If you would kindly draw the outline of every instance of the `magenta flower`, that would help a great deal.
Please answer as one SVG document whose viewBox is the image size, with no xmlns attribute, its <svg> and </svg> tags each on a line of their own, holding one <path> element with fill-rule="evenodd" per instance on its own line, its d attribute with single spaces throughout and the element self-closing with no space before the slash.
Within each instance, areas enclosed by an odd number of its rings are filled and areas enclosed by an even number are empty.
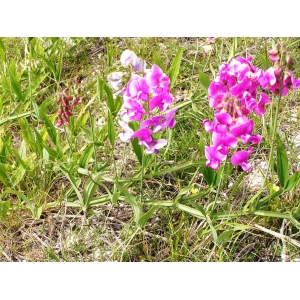
<svg viewBox="0 0 300 300">
<path fill-rule="evenodd" d="M 231 162 L 234 166 L 240 164 L 243 170 L 245 171 L 249 171 L 252 167 L 252 166 L 247 160 L 252 151 L 253 148 L 251 147 L 249 147 L 247 151 L 244 150 L 238 151 L 234 154 L 233 155 L 231 159 Z"/>
<path fill-rule="evenodd" d="M 234 136 L 236 137 L 240 137 L 243 143 L 245 144 L 249 142 L 251 142 L 255 144 L 257 144 L 260 142 L 261 138 L 261 136 L 259 135 L 252 135 L 252 133 L 254 126 L 254 122 L 253 120 L 249 120 L 245 122 L 241 119 L 243 118 L 238 118 L 244 123 L 241 123 L 231 129 L 229 133 Z"/>
<path fill-rule="evenodd" d="M 142 122 L 141 124 L 141 128 L 152 127 L 153 133 L 155 133 L 164 130 L 167 126 L 168 128 L 172 128 L 175 126 L 176 122 L 176 121 L 174 118 L 175 113 L 177 110 L 177 108 L 176 108 L 167 113 L 165 116 L 155 116 Z"/>
<path fill-rule="evenodd" d="M 236 137 L 230 134 L 226 133 L 221 133 L 213 132 L 212 137 L 212 141 L 214 146 L 227 146 L 233 148 L 235 148 L 237 145 L 237 141 Z"/>
<path fill-rule="evenodd" d="M 124 98 L 131 97 L 129 98 L 140 100 L 147 102 L 150 92 L 150 88 L 147 84 L 145 78 L 141 77 L 139 77 L 135 79 L 131 79 L 128 83 L 126 92 Z"/>
<path fill-rule="evenodd" d="M 204 127 L 206 132 L 213 132 L 226 133 L 227 131 L 227 127 L 226 125 L 218 124 L 217 120 L 215 118 L 213 122 L 208 121 L 207 119 L 203 121 L 202 124 Z"/>
<path fill-rule="evenodd" d="M 205 146 L 205 155 L 207 159 L 206 166 L 208 166 L 215 170 L 219 169 L 220 165 L 220 162 L 225 160 L 227 156 L 228 152 L 228 148 L 227 147 L 217 146 L 211 145 L 213 146 Z"/>
<path fill-rule="evenodd" d="M 158 66 L 154 64 L 151 69 L 147 72 L 146 77 L 146 81 L 149 86 L 153 88 L 154 88 L 156 93 L 160 93 L 163 91 L 162 89 L 170 84 L 170 80 L 168 76 L 167 75 L 163 73 L 162 69 Z"/>
<path fill-rule="evenodd" d="M 139 122 L 140 121 L 142 120 L 143 115 L 149 114 L 148 113 L 140 103 L 135 100 L 127 99 L 129 100 L 124 101 L 123 104 L 123 108 L 127 109 L 127 111 L 123 114 L 123 118 L 125 122 L 129 122 L 134 120 Z"/>
<path fill-rule="evenodd" d="M 267 89 L 269 89 L 276 84 L 276 80 L 277 80 L 275 75 L 275 71 L 273 67 L 272 67 L 263 73 L 259 80 L 260 84 L 261 84 L 262 88 Z"/>
<path fill-rule="evenodd" d="M 265 112 L 265 105 L 269 104 L 270 102 L 269 98 L 265 93 L 261 93 L 260 96 L 259 102 L 258 102 L 256 107 L 254 107 L 255 112 L 260 116 L 262 116 Z"/>
<path fill-rule="evenodd" d="M 133 138 L 139 137 L 139 145 L 143 144 L 142 143 L 142 142 L 149 143 L 152 141 L 152 135 L 151 137 L 152 132 L 153 131 L 148 128 L 142 128 L 133 133 L 134 134 L 130 137 Z"/>
<path fill-rule="evenodd" d="M 150 111 L 153 111 L 157 106 L 160 110 L 161 111 L 166 111 L 171 105 L 173 101 L 172 95 L 170 94 L 170 90 L 168 86 L 165 86 L 165 87 L 161 89 L 161 93 L 160 94 L 156 94 L 150 101 L 149 108 Z"/>
</svg>

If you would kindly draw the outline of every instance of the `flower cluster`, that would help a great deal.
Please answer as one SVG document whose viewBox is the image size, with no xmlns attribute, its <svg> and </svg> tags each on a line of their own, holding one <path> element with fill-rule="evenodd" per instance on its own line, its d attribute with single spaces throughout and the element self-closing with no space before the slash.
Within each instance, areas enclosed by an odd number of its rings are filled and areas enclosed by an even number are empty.
<svg viewBox="0 0 300 300">
<path fill-rule="evenodd" d="M 174 117 L 177 109 L 169 110 L 173 102 L 173 98 L 170 92 L 170 79 L 162 70 L 159 66 L 153 65 L 151 69 L 145 69 L 145 63 L 142 59 L 138 58 L 134 52 L 127 50 L 121 54 L 121 62 L 123 66 L 127 66 L 131 65 L 134 71 L 141 74 L 132 74 L 125 88 L 122 89 L 123 101 L 121 112 L 122 121 L 118 121 L 124 132 L 118 135 L 123 142 L 129 142 L 131 139 L 138 138 L 139 140 L 138 144 L 145 147 L 148 154 L 153 153 L 157 154 L 161 148 L 167 144 L 167 140 L 163 139 L 155 139 L 156 133 L 162 131 L 166 128 L 173 128 L 176 123 Z M 109 75 L 108 79 L 113 87 L 120 88 L 123 74 L 116 72 Z M 135 131 L 127 124 L 133 121 L 139 123 L 139 129 Z M 112 85 L 113 77 L 115 79 Z"/>
<path fill-rule="evenodd" d="M 271 92 L 275 94 L 279 94 L 281 87 L 281 96 L 287 96 L 288 91 L 291 87 L 296 91 L 300 85 L 300 78 L 296 79 L 294 77 L 293 72 L 289 69 L 289 65 L 293 62 L 290 54 L 285 48 L 283 44 L 280 45 L 276 44 L 273 49 L 268 51 L 269 56 L 270 60 L 275 64 L 263 73 L 263 70 L 259 80 L 261 85 L 263 89 L 269 90 Z"/>
<path fill-rule="evenodd" d="M 73 115 L 72 113 L 73 107 L 79 103 L 80 103 L 81 99 L 80 98 L 76 98 L 69 96 L 66 92 L 66 90 L 63 90 L 59 95 L 57 102 L 59 103 L 58 118 L 57 126 L 59 127 L 63 125 L 63 124 L 68 125 L 68 118 Z"/>
<path fill-rule="evenodd" d="M 269 103 L 269 97 L 264 93 L 257 94 L 257 89 L 260 85 L 260 79 L 262 75 L 262 70 L 256 68 L 252 63 L 252 57 L 245 58 L 241 57 L 237 57 L 228 64 L 223 62 L 220 67 L 219 72 L 216 78 L 209 86 L 209 105 L 216 110 L 214 121 L 204 120 L 202 124 L 207 132 L 212 132 L 212 139 L 213 145 L 205 147 L 205 153 L 207 160 L 206 165 L 216 170 L 220 167 L 220 163 L 226 159 L 230 148 L 236 148 L 239 140 L 244 144 L 251 143 L 256 144 L 260 142 L 262 136 L 253 134 L 254 125 L 254 121 L 248 118 L 249 113 L 254 112 L 260 116 L 264 114 L 265 110 L 265 105 Z M 249 146 L 248 150 L 236 151 L 231 158 L 231 162 L 234 166 L 240 164 L 244 171 L 251 170 L 251 165 L 247 160 L 253 148 Z"/>
<path fill-rule="evenodd" d="M 290 54 L 285 48 L 283 44 L 276 46 L 268 52 L 270 60 L 275 64 L 266 71 L 255 67 L 252 63 L 252 57 L 245 58 L 241 57 L 232 60 L 229 64 L 223 62 L 220 68 L 216 78 L 210 85 L 208 90 L 209 94 L 209 105 L 216 110 L 214 121 L 204 120 L 202 124 L 207 132 L 213 132 L 212 137 L 213 145 L 205 147 L 205 153 L 207 160 L 206 165 L 216 170 L 220 167 L 220 163 L 226 159 L 228 154 L 229 148 L 236 148 L 239 140 L 244 144 L 250 143 L 257 144 L 261 141 L 261 135 L 253 135 L 254 121 L 247 117 L 252 111 L 261 116 L 265 113 L 265 105 L 270 102 L 268 95 L 262 92 L 257 92 L 258 88 L 277 94 L 281 92 L 281 96 L 285 96 L 291 87 L 295 90 L 299 88 L 300 84 L 300 78 L 295 79 L 293 74 L 289 67 L 292 61 Z M 234 166 L 240 164 L 244 171 L 249 171 L 252 166 L 247 160 L 251 153 L 253 148 L 249 146 L 248 150 L 237 151 L 232 155 L 231 162 Z"/>
</svg>

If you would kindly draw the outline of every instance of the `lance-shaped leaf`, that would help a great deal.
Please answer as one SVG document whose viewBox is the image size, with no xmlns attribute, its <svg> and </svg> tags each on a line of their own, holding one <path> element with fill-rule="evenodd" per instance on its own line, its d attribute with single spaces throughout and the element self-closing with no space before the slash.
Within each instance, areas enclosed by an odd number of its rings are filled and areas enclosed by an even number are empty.
<svg viewBox="0 0 300 300">
<path fill-rule="evenodd" d="M 284 148 L 284 146 L 278 134 L 277 139 L 277 171 L 280 184 L 280 185 L 283 189 L 286 185 L 288 181 L 288 159 L 287 154 Z"/>
</svg>

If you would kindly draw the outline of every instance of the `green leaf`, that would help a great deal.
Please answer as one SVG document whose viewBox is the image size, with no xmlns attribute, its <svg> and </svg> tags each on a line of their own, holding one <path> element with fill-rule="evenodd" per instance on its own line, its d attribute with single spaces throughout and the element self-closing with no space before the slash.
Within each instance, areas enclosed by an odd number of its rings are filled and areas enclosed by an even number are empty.
<svg viewBox="0 0 300 300">
<path fill-rule="evenodd" d="M 24 98 L 23 94 L 22 93 L 21 87 L 16 75 L 15 70 L 14 60 L 11 60 L 8 71 L 9 71 L 9 75 L 11 83 L 12 88 L 14 91 L 17 97 L 17 99 L 23 102 Z"/>
<path fill-rule="evenodd" d="M 104 82 L 101 78 L 99 74 L 97 77 L 97 92 L 99 99 L 100 103 L 102 102 L 103 96 Z"/>
<path fill-rule="evenodd" d="M 114 111 L 113 115 L 116 116 L 120 110 L 122 106 L 123 100 L 123 98 L 118 95 L 117 96 L 114 103 L 114 107 L 115 111 Z"/>
<path fill-rule="evenodd" d="M 6 190 L 2 193 L 1 198 L 2 198 L 7 194 L 13 194 L 17 196 L 21 199 L 26 203 L 26 207 L 32 212 L 33 216 L 35 216 L 34 207 L 30 202 L 28 198 L 22 193 L 18 191 L 9 189 L 7 190 Z"/>
<path fill-rule="evenodd" d="M 261 61 L 262 69 L 265 71 L 270 68 L 272 64 L 267 53 L 259 55 L 260 61 Z"/>
<path fill-rule="evenodd" d="M 50 73 L 47 73 L 40 76 L 35 77 L 31 82 L 31 83 L 27 88 L 24 94 L 24 98 L 25 100 L 29 99 L 31 95 L 33 95 L 36 90 L 48 75 Z"/>
<path fill-rule="evenodd" d="M 144 227 L 147 221 L 150 219 L 154 212 L 157 207 L 154 207 L 153 205 L 153 207 L 139 218 L 137 225 L 141 227 Z"/>
<path fill-rule="evenodd" d="M 6 52 L 5 54 L 6 50 L 4 44 L 1 38 L 0 39 L 0 55 L 3 63 L 4 62 L 5 64 L 6 60 Z"/>
<path fill-rule="evenodd" d="M 183 50 L 184 49 L 180 48 L 177 53 L 171 65 L 169 73 L 170 83 L 170 87 L 171 89 L 174 85 L 178 75 L 180 67 L 183 51 Z"/>
<path fill-rule="evenodd" d="M 125 196 L 124 201 L 130 204 L 132 207 L 134 214 L 134 220 L 137 224 L 140 218 L 142 213 L 142 209 L 140 205 L 137 202 L 134 196 L 127 191 L 126 188 L 121 185 L 117 183 L 116 184 L 116 185 L 119 191 Z"/>
<path fill-rule="evenodd" d="M 211 186 L 213 186 L 215 178 L 215 172 L 212 168 L 205 166 L 207 165 L 202 165 L 204 166 L 201 166 L 201 170 L 205 180 L 206 180 L 207 184 Z"/>
<path fill-rule="evenodd" d="M 60 54 L 57 66 L 57 69 L 55 73 L 55 77 L 58 82 L 60 79 L 62 68 L 63 55 L 63 51 L 64 50 L 60 49 Z"/>
<path fill-rule="evenodd" d="M 210 78 L 204 73 L 200 71 L 199 74 L 199 81 L 200 83 L 204 88 L 207 94 L 209 86 L 211 82 Z"/>
<path fill-rule="evenodd" d="M 88 207 L 97 189 L 98 189 L 99 183 L 97 182 L 102 175 L 102 173 L 99 173 L 94 176 L 94 177 L 92 176 L 87 180 L 84 186 L 83 193 L 83 195 L 84 207 Z"/>
<path fill-rule="evenodd" d="M 7 170 L 5 165 L 1 163 L 0 164 L 0 182 L 1 180 L 3 184 L 8 187 L 11 187 L 10 177 L 7 173 Z"/>
<path fill-rule="evenodd" d="M 278 134 L 277 139 L 277 171 L 280 184 L 280 185 L 283 189 L 287 184 L 288 180 L 288 159 L 287 154 L 284 148 L 284 146 Z"/>
<path fill-rule="evenodd" d="M 1 201 L 0 199 L 0 217 L 3 218 L 4 218 L 7 213 L 8 212 L 9 212 L 11 205 L 11 204 L 10 200 L 5 201 Z"/>
<path fill-rule="evenodd" d="M 234 231 L 235 230 L 231 229 L 223 232 L 217 237 L 216 242 L 218 244 L 222 244 L 223 248 L 225 246 L 232 236 Z"/>
<path fill-rule="evenodd" d="M 197 217 L 201 219 L 206 219 L 206 215 L 202 212 L 197 209 L 190 207 L 179 203 L 178 202 L 175 206 L 179 209 L 188 213 L 192 215 L 193 216 Z"/>
<path fill-rule="evenodd" d="M 287 191 L 294 188 L 298 186 L 300 182 L 300 172 L 296 171 L 289 179 L 287 184 L 285 188 L 286 192 Z"/>
<path fill-rule="evenodd" d="M 218 186 L 219 183 L 222 177 L 223 170 L 224 166 L 224 163 L 215 173 L 215 178 L 214 182 L 212 186 L 214 187 Z"/>
<path fill-rule="evenodd" d="M 80 192 L 78 189 L 79 184 L 77 184 L 75 180 L 70 171 L 67 170 L 64 166 L 60 165 L 59 168 L 67 178 L 70 182 L 75 191 L 76 194 L 78 198 L 80 203 L 83 207 L 84 204 L 84 201 Z"/>
<path fill-rule="evenodd" d="M 57 135 L 56 130 L 53 124 L 47 116 L 45 114 L 44 118 L 46 130 L 49 135 L 51 139 L 55 146 L 57 143 Z"/>
<path fill-rule="evenodd" d="M 153 52 L 153 59 L 154 63 L 160 67 L 163 71 L 165 74 L 166 72 L 166 68 L 159 56 L 158 56 L 156 52 Z"/>
<path fill-rule="evenodd" d="M 113 113 L 115 109 L 114 108 L 114 100 L 112 92 L 108 85 L 104 84 L 104 89 L 106 93 L 107 97 L 107 104 L 109 109 L 111 113 Z"/>
<path fill-rule="evenodd" d="M 82 154 L 79 160 L 79 165 L 81 168 L 85 168 L 89 162 L 89 161 L 93 154 L 94 150 L 94 146 L 91 142 L 91 144 L 89 144 Z"/>
<path fill-rule="evenodd" d="M 216 242 L 218 237 L 217 234 L 217 233 L 214 227 L 210 218 L 206 213 L 205 211 L 201 206 L 194 202 L 191 202 L 191 203 L 196 209 L 197 210 L 201 212 L 207 221 L 207 222 L 210 227 L 214 241 Z"/>
<path fill-rule="evenodd" d="M 115 128 L 113 119 L 111 114 L 108 110 L 108 137 L 110 141 L 113 148 L 114 148 L 115 142 Z"/>
<path fill-rule="evenodd" d="M 115 204 L 118 200 L 120 196 L 120 193 L 119 192 L 115 192 L 112 196 L 112 203 Z"/>
<path fill-rule="evenodd" d="M 10 121 L 23 118 L 26 118 L 31 115 L 31 112 L 27 112 L 17 115 L 11 116 L 7 118 L 1 120 L 0 122 L 0 126 Z"/>
<path fill-rule="evenodd" d="M 56 80 L 56 72 L 54 64 L 49 60 L 47 59 L 43 56 L 39 56 L 47 65 L 52 72 L 53 75 Z"/>
</svg>

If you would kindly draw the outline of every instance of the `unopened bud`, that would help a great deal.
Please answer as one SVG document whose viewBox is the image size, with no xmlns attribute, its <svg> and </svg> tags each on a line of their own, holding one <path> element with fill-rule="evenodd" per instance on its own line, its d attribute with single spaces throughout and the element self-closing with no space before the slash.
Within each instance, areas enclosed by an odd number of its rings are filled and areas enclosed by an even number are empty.
<svg viewBox="0 0 300 300">
<path fill-rule="evenodd" d="M 60 118 L 57 123 L 58 128 L 59 127 L 62 126 L 63 122 L 62 118 L 61 120 Z"/>
<path fill-rule="evenodd" d="M 278 54 L 278 50 L 275 48 L 275 49 L 270 50 L 269 49 L 268 54 L 274 56 Z"/>
<path fill-rule="evenodd" d="M 64 115 L 67 119 L 68 118 L 73 115 L 71 112 L 67 111 L 65 113 L 64 111 Z"/>
<path fill-rule="evenodd" d="M 288 52 L 286 55 L 286 62 L 287 64 L 291 64 L 293 60 Z"/>
</svg>

